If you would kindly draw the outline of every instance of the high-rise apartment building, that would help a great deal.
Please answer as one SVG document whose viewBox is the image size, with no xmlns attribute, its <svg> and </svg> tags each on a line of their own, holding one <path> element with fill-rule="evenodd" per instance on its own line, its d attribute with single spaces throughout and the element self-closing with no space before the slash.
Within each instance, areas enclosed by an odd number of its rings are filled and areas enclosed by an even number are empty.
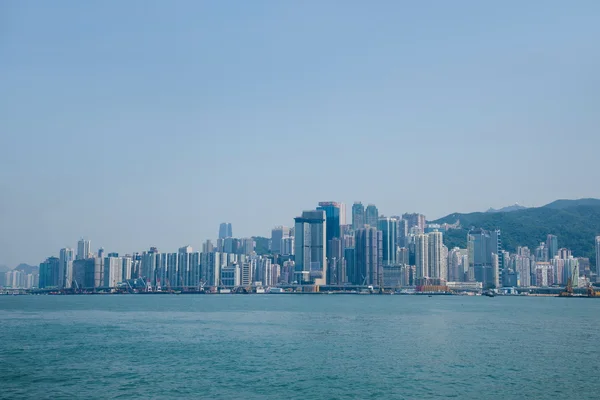
<svg viewBox="0 0 600 400">
<path fill-rule="evenodd" d="M 77 250 L 76 259 L 86 259 L 91 257 L 92 256 L 91 251 L 91 242 L 82 238 L 78 241 L 78 245 Z"/>
<path fill-rule="evenodd" d="M 382 232 L 373 227 L 366 227 L 356 231 L 355 236 L 354 263 L 353 267 L 355 271 L 354 284 L 363 285 L 371 285 L 378 286 L 383 284 L 383 276 L 382 243 L 383 236 Z"/>
<path fill-rule="evenodd" d="M 271 234 L 271 250 L 273 254 L 282 254 L 282 250 L 283 240 L 290 237 L 290 228 L 285 226 L 278 226 L 273 228 Z"/>
<path fill-rule="evenodd" d="M 382 233 L 382 261 L 384 266 L 396 264 L 396 253 L 398 248 L 397 239 L 397 235 L 398 231 L 397 226 L 398 221 L 394 218 L 384 217 L 379 218 L 377 227 Z"/>
<path fill-rule="evenodd" d="M 365 212 L 365 225 L 375 228 L 377 227 L 379 217 L 379 213 L 377 207 L 373 204 L 369 204 L 366 209 Z"/>
<path fill-rule="evenodd" d="M 178 258 L 177 262 L 178 270 L 178 275 L 177 280 L 179 284 L 174 286 L 190 286 L 189 278 L 190 271 L 192 264 L 191 255 L 193 251 L 192 247 L 188 245 L 189 246 L 184 246 L 178 249 Z"/>
<path fill-rule="evenodd" d="M 75 251 L 70 248 L 64 248 L 60 250 L 59 259 L 59 284 L 58 284 L 60 288 L 70 288 L 72 281 L 72 274 L 73 262 L 75 259 Z"/>
<path fill-rule="evenodd" d="M 313 210 L 311 211 L 304 211 L 300 217 L 295 218 L 295 279 L 298 283 L 322 285 L 326 283 L 327 272 L 326 255 L 326 231 L 327 227 L 325 210 Z"/>
<path fill-rule="evenodd" d="M 463 282 L 467 280 L 468 263 L 468 259 L 467 250 L 456 247 L 449 251 L 448 258 L 448 281 L 455 282 Z"/>
<path fill-rule="evenodd" d="M 233 237 L 232 232 L 232 224 L 230 223 L 221 223 L 219 229 L 219 238 L 222 239 L 230 237 Z"/>
<path fill-rule="evenodd" d="M 352 207 L 352 227 L 354 231 L 364 228 L 365 222 L 365 208 L 361 202 L 355 202 Z"/>
<path fill-rule="evenodd" d="M 104 262 L 104 282 L 102 286 L 112 288 L 117 287 L 117 284 L 123 281 L 123 275 L 122 277 L 123 267 L 123 260 L 119 257 L 105 257 Z"/>
<path fill-rule="evenodd" d="M 424 215 L 416 213 L 406 213 L 402 215 L 402 219 L 407 220 L 407 229 L 409 232 L 411 228 L 417 227 L 420 233 L 424 233 L 425 231 L 426 219 Z"/>
<path fill-rule="evenodd" d="M 416 274 L 416 278 L 423 278 L 428 277 L 429 271 L 429 263 L 428 259 L 429 253 L 429 236 L 425 234 L 418 234 L 414 236 L 415 244 L 415 258 Z"/>
<path fill-rule="evenodd" d="M 443 251 L 443 237 L 442 232 L 435 231 L 428 234 L 428 260 L 429 266 L 428 271 L 428 277 L 446 280 L 448 279 L 445 266 Z"/>
</svg>

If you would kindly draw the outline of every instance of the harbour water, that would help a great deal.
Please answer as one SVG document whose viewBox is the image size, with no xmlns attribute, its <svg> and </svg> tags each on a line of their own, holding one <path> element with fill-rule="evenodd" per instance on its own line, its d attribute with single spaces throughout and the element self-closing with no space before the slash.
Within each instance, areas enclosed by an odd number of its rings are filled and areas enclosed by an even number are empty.
<svg viewBox="0 0 600 400">
<path fill-rule="evenodd" d="M 369 399 L 405 399 L 456 398 L 465 399 L 513 399 L 600 398 L 600 301 L 589 299 L 440 296 L 213 295 L 118 295 L 110 296 L 0 296 L 0 398 L 120 398 Z"/>
</svg>

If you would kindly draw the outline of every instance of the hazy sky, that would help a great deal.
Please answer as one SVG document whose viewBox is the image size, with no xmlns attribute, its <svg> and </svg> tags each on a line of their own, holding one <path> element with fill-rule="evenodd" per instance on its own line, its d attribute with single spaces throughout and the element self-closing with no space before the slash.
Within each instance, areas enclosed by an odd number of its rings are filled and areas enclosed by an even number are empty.
<svg viewBox="0 0 600 400">
<path fill-rule="evenodd" d="M 600 197 L 598 154 L 600 147 L 600 1 L 585 1 L 381 1 L 195 1 L 41 1 L 9 0 L 0 1 L 0 264 L 38 263 L 84 236 L 92 240 L 92 247 L 125 253 L 155 247 L 168 252 L 190 243 L 197 250 L 206 238 L 216 238 L 220 221 L 232 222 L 234 236 L 269 235 L 272 225 L 293 223 L 293 217 L 325 200 L 373 203 L 386 215 L 417 211 L 433 219 L 452 212 L 477 211 L 516 203 L 539 206 L 558 198 Z"/>
</svg>

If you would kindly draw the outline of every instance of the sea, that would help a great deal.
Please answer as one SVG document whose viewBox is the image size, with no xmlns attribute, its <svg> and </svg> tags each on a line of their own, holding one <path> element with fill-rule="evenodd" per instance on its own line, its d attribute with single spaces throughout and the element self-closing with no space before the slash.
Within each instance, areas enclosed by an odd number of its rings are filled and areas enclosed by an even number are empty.
<svg viewBox="0 0 600 400">
<path fill-rule="evenodd" d="M 584 298 L 445 296 L 270 294 L 262 295 L 168 295 L 155 295 L 0 296 L 0 399 L 103 399 L 114 398 L 165 399 L 171 398 L 210 399 L 551 399 L 600 398 L 600 300 Z"/>
</svg>

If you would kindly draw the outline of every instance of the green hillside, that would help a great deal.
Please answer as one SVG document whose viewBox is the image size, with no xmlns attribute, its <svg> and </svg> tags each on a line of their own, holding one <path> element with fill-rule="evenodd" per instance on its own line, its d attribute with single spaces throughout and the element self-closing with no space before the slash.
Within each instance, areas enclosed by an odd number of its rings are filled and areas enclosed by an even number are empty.
<svg viewBox="0 0 600 400">
<path fill-rule="evenodd" d="M 600 235 L 600 200 L 596 200 L 596 205 L 580 205 L 579 201 L 560 201 L 543 207 L 532 208 L 506 213 L 476 213 L 462 214 L 456 213 L 432 222 L 453 224 L 459 221 L 460 228 L 447 231 L 444 236 L 445 243 L 448 248 L 457 247 L 465 248 L 467 232 L 471 227 L 487 229 L 500 229 L 502 233 L 503 247 L 510 252 L 514 252 L 518 246 L 527 246 L 533 251 L 541 242 L 546 240 L 547 233 L 557 235 L 559 247 L 565 247 L 571 249 L 575 257 L 588 257 L 594 261 L 595 257 L 594 240 L 595 236 Z M 590 201 L 595 199 L 584 199 L 586 204 L 595 203 Z"/>
</svg>

